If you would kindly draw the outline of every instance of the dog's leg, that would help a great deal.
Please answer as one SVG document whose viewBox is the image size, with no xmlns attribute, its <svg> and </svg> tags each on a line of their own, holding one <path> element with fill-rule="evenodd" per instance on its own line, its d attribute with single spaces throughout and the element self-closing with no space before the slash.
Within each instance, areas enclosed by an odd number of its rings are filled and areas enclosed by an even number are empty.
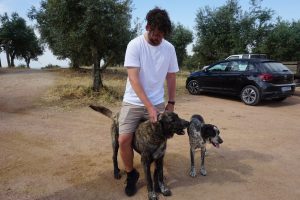
<svg viewBox="0 0 300 200">
<path fill-rule="evenodd" d="M 204 161 L 205 162 L 206 147 L 204 146 L 205 147 L 201 147 L 201 167 L 200 171 L 201 175 L 206 176 L 207 172 L 206 171 L 204 163 L 205 165 Z"/>
<path fill-rule="evenodd" d="M 195 150 L 196 149 L 190 148 L 190 154 L 191 164 L 190 175 L 191 177 L 195 177 L 196 175 L 196 171 L 194 161 Z"/>
<path fill-rule="evenodd" d="M 155 161 L 156 167 L 154 174 L 154 184 L 155 192 L 159 192 L 163 194 L 165 196 L 171 196 L 171 192 L 169 188 L 167 187 L 166 186 L 163 179 L 164 179 L 163 170 L 163 160 L 164 156 L 163 156 Z"/>
<path fill-rule="evenodd" d="M 114 142 L 112 145 L 113 147 L 113 159 L 112 157 L 113 161 L 114 173 L 114 178 L 116 179 L 120 179 L 121 177 L 120 168 L 119 170 L 118 163 L 118 159 L 117 161 L 118 153 L 119 145 Z"/>
<path fill-rule="evenodd" d="M 141 155 L 143 156 L 140 157 L 142 157 L 141 159 L 143 164 L 145 177 L 147 181 L 148 198 L 150 200 L 156 200 L 158 199 L 156 194 L 154 190 L 153 189 L 153 184 L 151 176 L 151 172 L 150 168 L 151 162 L 148 156 Z"/>
<path fill-rule="evenodd" d="M 121 177 L 120 168 L 119 170 L 118 163 L 118 159 L 117 161 L 118 153 L 119 146 L 118 139 L 118 131 L 117 126 L 114 126 L 113 124 L 111 131 L 113 153 L 113 158 L 112 156 L 113 161 L 114 173 L 114 178 L 116 179 L 120 179 Z"/>
</svg>

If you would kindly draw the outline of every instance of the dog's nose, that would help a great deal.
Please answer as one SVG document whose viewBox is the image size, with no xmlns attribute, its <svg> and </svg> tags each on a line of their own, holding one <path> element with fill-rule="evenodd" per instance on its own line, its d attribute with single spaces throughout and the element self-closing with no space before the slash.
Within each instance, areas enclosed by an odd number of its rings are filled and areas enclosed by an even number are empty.
<svg viewBox="0 0 300 200">
<path fill-rule="evenodd" d="M 221 144 L 223 143 L 223 140 L 220 138 L 219 137 L 218 143 Z"/>
<path fill-rule="evenodd" d="M 182 120 L 182 123 L 185 128 L 187 128 L 189 125 L 191 123 L 185 120 Z"/>
</svg>

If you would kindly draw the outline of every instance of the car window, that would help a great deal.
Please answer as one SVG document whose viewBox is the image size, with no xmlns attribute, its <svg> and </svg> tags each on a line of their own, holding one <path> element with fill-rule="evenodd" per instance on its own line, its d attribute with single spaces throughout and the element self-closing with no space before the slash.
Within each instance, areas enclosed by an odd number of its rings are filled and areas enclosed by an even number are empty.
<svg viewBox="0 0 300 200">
<path fill-rule="evenodd" d="M 253 72 L 257 72 L 257 70 L 254 64 L 253 63 L 249 63 L 247 69 L 245 70 Z"/>
<path fill-rule="evenodd" d="M 290 71 L 286 66 L 281 63 L 275 62 L 264 62 L 266 63 L 262 63 L 263 68 L 268 72 L 272 73 L 273 72 L 277 72 Z"/>
<path fill-rule="evenodd" d="M 248 65 L 248 61 L 240 61 L 239 64 L 239 71 L 246 71 Z"/>
<path fill-rule="evenodd" d="M 226 67 L 228 64 L 228 62 L 222 62 L 224 63 L 219 63 L 209 68 L 208 71 L 213 72 L 224 72 L 226 68 Z"/>
<path fill-rule="evenodd" d="M 245 71 L 247 67 L 248 63 L 247 61 L 231 61 L 228 65 L 228 67 L 227 65 L 229 71 L 237 72 L 238 71 Z"/>
<path fill-rule="evenodd" d="M 225 70 L 228 71 L 239 71 L 239 65 L 238 61 L 231 61 L 228 65 L 227 69 Z"/>
</svg>

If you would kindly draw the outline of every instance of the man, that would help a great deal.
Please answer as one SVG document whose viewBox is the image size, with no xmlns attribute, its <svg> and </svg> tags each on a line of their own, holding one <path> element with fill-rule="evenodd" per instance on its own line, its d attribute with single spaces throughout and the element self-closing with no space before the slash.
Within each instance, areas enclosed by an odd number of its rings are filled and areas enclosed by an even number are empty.
<svg viewBox="0 0 300 200">
<path fill-rule="evenodd" d="M 136 194 L 136 184 L 140 174 L 133 168 L 133 160 L 134 154 L 131 146 L 134 132 L 138 125 L 141 118 L 147 117 L 154 124 L 157 120 L 157 115 L 165 110 L 174 111 L 175 97 L 176 75 L 175 73 L 179 70 L 174 46 L 163 38 L 171 33 L 171 22 L 166 11 L 156 7 L 148 12 L 146 18 L 147 22 L 146 29 L 147 32 L 129 42 L 126 52 L 124 65 L 127 69 L 128 75 L 124 97 L 119 119 L 119 136 L 120 154 L 124 164 L 127 175 L 127 184 L 125 188 L 125 193 L 129 196 Z M 164 102 L 164 81 L 167 80 L 168 98 L 168 103 L 166 108 Z"/>
</svg>

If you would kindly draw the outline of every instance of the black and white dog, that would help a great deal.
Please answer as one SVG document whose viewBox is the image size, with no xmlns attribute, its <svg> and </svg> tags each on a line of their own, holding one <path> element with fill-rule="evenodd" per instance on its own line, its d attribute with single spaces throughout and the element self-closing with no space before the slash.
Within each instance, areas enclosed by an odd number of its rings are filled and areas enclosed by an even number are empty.
<svg viewBox="0 0 300 200">
<path fill-rule="evenodd" d="M 206 176 L 207 173 L 205 168 L 204 163 L 206 152 L 206 142 L 210 142 L 215 147 L 219 148 L 219 144 L 223 143 L 223 141 L 219 135 L 220 133 L 219 129 L 214 125 L 209 124 L 205 124 L 203 117 L 199 115 L 192 115 L 190 123 L 188 129 L 189 140 L 190 144 L 190 149 L 191 165 L 190 176 L 195 177 L 197 175 L 194 163 L 195 150 L 199 148 L 201 149 L 201 167 L 200 171 L 201 175 Z"/>
</svg>

